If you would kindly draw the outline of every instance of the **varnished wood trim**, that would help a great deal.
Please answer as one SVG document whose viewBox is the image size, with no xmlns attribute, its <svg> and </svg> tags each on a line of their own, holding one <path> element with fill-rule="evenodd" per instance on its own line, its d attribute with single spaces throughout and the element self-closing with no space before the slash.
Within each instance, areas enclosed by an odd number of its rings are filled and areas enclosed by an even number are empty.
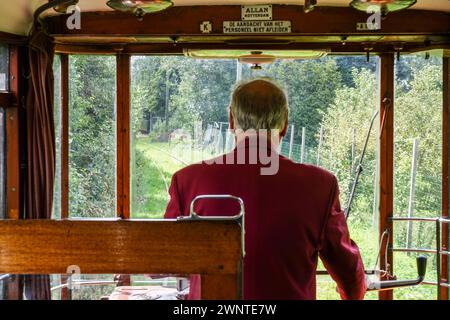
<svg viewBox="0 0 450 320">
<path fill-rule="evenodd" d="M 7 168 L 6 181 L 7 217 L 10 219 L 19 219 L 20 215 L 20 160 L 19 137 L 19 117 L 18 106 L 6 109 L 6 160 Z M 17 46 L 10 46 L 10 91 L 13 95 L 16 101 L 20 101 L 21 88 L 19 88 L 20 72 L 19 49 Z"/>
<path fill-rule="evenodd" d="M 0 222 L 0 273 L 23 274 L 65 274 L 68 266 L 79 265 L 82 274 L 142 274 L 149 273 L 170 274 L 237 275 L 237 267 L 241 257 L 241 230 L 236 222 L 186 222 L 164 221 L 92 221 L 9 220 Z"/>
<path fill-rule="evenodd" d="M 61 63 L 61 133 L 61 219 L 65 219 L 69 217 L 69 96 L 70 98 L 69 89 L 69 56 L 65 54 L 60 55 Z"/>
<path fill-rule="evenodd" d="M 131 59 L 129 55 L 120 55 L 117 55 L 117 103 L 116 107 L 117 123 L 117 216 L 125 219 L 130 219 L 130 59 Z"/>
<path fill-rule="evenodd" d="M 161 12 L 145 16 L 143 21 L 138 21 L 134 15 L 116 12 L 88 12 L 82 13 L 82 21 L 83 25 L 80 30 L 69 30 L 66 26 L 66 16 L 53 16 L 46 19 L 51 35 L 87 35 L 91 36 L 112 34 L 117 36 L 138 35 L 167 35 L 171 36 L 188 35 L 202 35 L 199 24 L 203 21 L 211 21 L 213 28 L 210 36 L 223 34 L 223 21 L 236 20 L 241 20 L 241 7 L 236 5 L 224 5 L 222 6 L 177 6 Z M 390 14 L 382 21 L 381 30 L 373 31 L 356 31 L 356 23 L 367 22 L 368 14 L 347 7 L 318 7 L 310 13 L 304 13 L 302 6 L 290 5 L 273 5 L 273 20 L 288 20 L 292 22 L 292 35 L 330 35 L 334 34 L 343 35 L 424 34 L 449 34 L 450 26 L 449 13 L 423 10 L 407 10 Z M 417 23 L 417 21 L 426 21 L 426 23 Z"/>
<path fill-rule="evenodd" d="M 0 31 L 0 42 L 13 45 L 23 45 L 27 43 L 27 37 L 13 34 Z"/>
<path fill-rule="evenodd" d="M 216 274 L 214 275 L 203 275 L 201 278 L 201 296 L 203 300 L 206 296 L 208 300 L 235 300 L 239 299 L 238 293 L 239 293 L 238 287 L 238 283 L 237 279 L 235 275 L 221 275 Z"/>
<path fill-rule="evenodd" d="M 450 177 L 449 173 L 450 165 L 450 88 L 450 58 L 443 58 L 443 116 L 442 120 L 443 125 L 442 140 L 442 217 L 448 219 L 450 210 Z M 441 281 L 444 282 L 449 283 L 448 256 L 446 255 L 442 255 L 441 260 Z M 442 250 L 448 251 L 449 245 L 449 224 L 442 224 L 441 228 Z M 441 286 L 440 289 L 440 296 L 442 300 L 448 300 L 449 296 L 449 289 Z"/>
<path fill-rule="evenodd" d="M 393 225 L 390 219 L 393 214 L 393 193 L 394 179 L 393 175 L 394 167 L 394 58 L 394 54 L 382 54 L 379 61 L 380 115 L 382 130 L 380 138 L 380 179 L 379 184 L 380 188 L 379 221 L 379 227 L 380 237 L 385 230 L 389 230 L 390 235 L 389 240 L 389 247 L 392 247 L 393 231 Z M 383 251 L 380 252 L 380 269 L 385 270 L 390 269 L 391 273 L 393 272 L 393 258 L 392 251 L 388 250 L 387 254 Z M 379 298 L 382 300 L 393 300 L 393 290 L 379 292 Z M 386 259 L 389 266 L 384 264 Z"/>
</svg>

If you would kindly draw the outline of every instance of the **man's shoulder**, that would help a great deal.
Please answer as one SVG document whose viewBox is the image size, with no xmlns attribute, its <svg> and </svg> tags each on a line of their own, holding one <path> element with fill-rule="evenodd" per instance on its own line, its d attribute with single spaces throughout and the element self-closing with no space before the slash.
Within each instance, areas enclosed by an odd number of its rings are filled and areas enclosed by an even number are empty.
<svg viewBox="0 0 450 320">
<path fill-rule="evenodd" d="M 333 182 L 337 180 L 336 176 L 333 173 L 326 169 L 315 165 L 302 163 L 297 163 L 285 157 L 281 157 L 281 165 L 283 165 L 287 168 L 289 173 L 297 173 L 298 175 L 305 176 L 305 175 L 311 178 L 317 178 L 315 179 L 325 180 L 329 182 Z"/>
<path fill-rule="evenodd" d="M 174 175 L 178 178 L 188 177 L 194 175 L 196 175 L 204 171 L 208 168 L 210 168 L 214 166 L 214 164 L 221 164 L 223 159 L 225 155 L 221 155 L 217 157 L 212 159 L 206 160 L 202 160 L 202 161 L 187 165 L 187 166 L 177 171 Z"/>
</svg>

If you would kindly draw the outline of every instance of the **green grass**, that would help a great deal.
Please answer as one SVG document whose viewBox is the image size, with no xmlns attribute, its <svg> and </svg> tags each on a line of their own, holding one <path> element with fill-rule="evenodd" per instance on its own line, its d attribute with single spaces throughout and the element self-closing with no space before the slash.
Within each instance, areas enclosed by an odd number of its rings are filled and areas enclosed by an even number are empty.
<svg viewBox="0 0 450 320">
<path fill-rule="evenodd" d="M 146 138 L 138 138 L 136 145 L 136 154 L 141 153 L 135 157 L 135 162 L 133 166 L 134 171 L 132 175 L 134 180 L 132 191 L 132 218 L 137 219 L 149 219 L 162 218 L 164 214 L 168 199 L 167 187 L 170 187 L 171 177 L 175 172 L 183 167 L 183 164 L 177 161 L 169 155 L 159 150 L 160 149 L 170 153 L 167 144 L 159 143 L 152 143 Z"/>
</svg>

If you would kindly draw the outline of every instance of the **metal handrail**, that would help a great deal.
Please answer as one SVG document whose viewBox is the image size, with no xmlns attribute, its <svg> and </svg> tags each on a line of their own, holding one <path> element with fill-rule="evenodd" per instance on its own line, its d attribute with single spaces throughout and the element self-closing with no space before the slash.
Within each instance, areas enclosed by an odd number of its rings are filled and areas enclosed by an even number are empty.
<svg viewBox="0 0 450 320">
<path fill-rule="evenodd" d="M 0 282 L 6 280 L 12 276 L 11 274 L 4 274 L 0 275 Z"/>
<path fill-rule="evenodd" d="M 437 217 L 438 218 L 422 217 L 402 217 L 396 216 L 394 217 L 390 217 L 389 220 L 392 221 L 412 221 L 431 222 L 435 222 L 440 221 L 438 222 L 443 223 L 450 224 L 450 219 L 443 218 Z"/>
<path fill-rule="evenodd" d="M 111 285 L 115 285 L 118 283 L 114 281 L 102 280 L 97 280 L 95 281 L 72 281 L 72 283 L 66 283 L 55 286 L 51 288 L 51 291 L 67 288 L 70 286 L 96 286 Z"/>
<path fill-rule="evenodd" d="M 51 288 L 51 291 L 67 288 L 71 286 L 94 286 L 113 285 L 117 285 L 118 283 L 117 281 L 109 280 L 72 280 L 72 281 L 71 285 L 69 282 L 58 285 Z M 153 284 L 160 283 L 163 281 L 157 280 L 149 280 L 145 281 L 133 281 L 133 283 L 148 284 Z M 176 281 L 169 281 L 167 282 L 172 283 L 176 286 Z"/>
<path fill-rule="evenodd" d="M 242 257 L 245 257 L 246 254 L 245 249 L 245 221 L 244 217 L 245 213 L 245 208 L 244 201 L 239 197 L 231 195 L 223 194 L 206 194 L 204 195 L 200 195 L 194 198 L 190 205 L 190 216 L 179 216 L 176 221 L 237 221 L 241 226 L 241 237 Z M 233 200 L 239 204 L 240 210 L 238 214 L 233 216 L 202 216 L 198 214 L 195 210 L 195 204 L 201 200 Z"/>
<path fill-rule="evenodd" d="M 436 248 L 435 250 L 427 248 L 410 249 L 406 248 L 390 248 L 391 251 L 395 252 L 424 252 L 436 255 L 436 276 L 437 280 L 435 284 L 438 288 L 437 289 L 437 298 L 439 301 L 441 297 L 440 286 L 444 286 L 450 288 L 450 285 L 442 282 L 441 275 L 441 256 L 445 255 L 449 256 L 450 255 L 448 251 L 443 251 L 441 247 L 441 225 L 445 223 L 446 224 L 450 224 L 450 219 L 446 218 L 438 217 L 434 218 L 422 217 L 400 217 L 391 217 L 388 219 L 392 222 L 399 221 L 407 221 L 430 222 L 435 222 L 435 228 Z"/>
</svg>

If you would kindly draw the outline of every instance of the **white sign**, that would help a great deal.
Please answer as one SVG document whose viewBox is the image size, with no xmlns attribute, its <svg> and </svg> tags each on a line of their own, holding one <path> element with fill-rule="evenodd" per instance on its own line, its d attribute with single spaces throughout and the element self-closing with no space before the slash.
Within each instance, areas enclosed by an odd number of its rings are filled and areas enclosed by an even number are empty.
<svg viewBox="0 0 450 320">
<path fill-rule="evenodd" d="M 224 21 L 223 26 L 223 33 L 230 34 L 240 34 L 251 33 L 268 34 L 291 33 L 291 21 Z"/>
<path fill-rule="evenodd" d="M 212 32 L 212 23 L 209 21 L 203 21 L 200 26 L 200 29 L 202 33 L 208 34 Z"/>
<path fill-rule="evenodd" d="M 249 21 L 250 20 L 255 21 L 268 20 L 272 20 L 273 16 L 272 12 L 272 5 L 256 5 L 252 6 L 242 6 L 241 9 L 242 12 L 241 19 L 245 21 Z"/>
</svg>

